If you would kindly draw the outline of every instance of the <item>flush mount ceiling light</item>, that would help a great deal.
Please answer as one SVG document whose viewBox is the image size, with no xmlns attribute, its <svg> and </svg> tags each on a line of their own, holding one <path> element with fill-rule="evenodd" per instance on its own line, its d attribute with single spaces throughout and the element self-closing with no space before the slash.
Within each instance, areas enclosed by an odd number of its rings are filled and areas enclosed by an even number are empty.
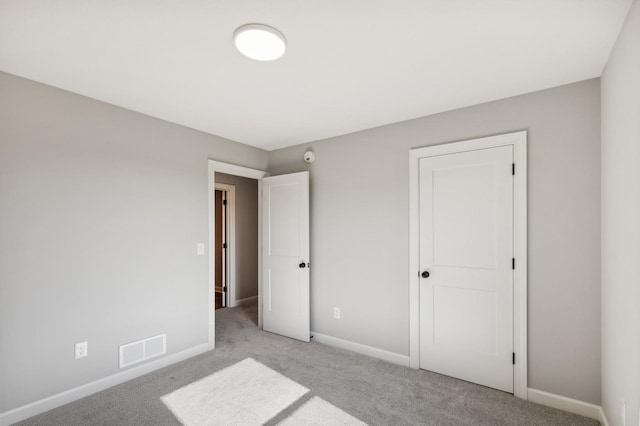
<svg viewBox="0 0 640 426">
<path fill-rule="evenodd" d="M 274 28 L 263 24 L 248 24 L 240 27 L 234 32 L 234 40 L 236 48 L 244 55 L 252 59 L 260 61 L 272 61 L 278 59 L 285 53 L 286 47 L 286 40 L 283 34 Z"/>
</svg>

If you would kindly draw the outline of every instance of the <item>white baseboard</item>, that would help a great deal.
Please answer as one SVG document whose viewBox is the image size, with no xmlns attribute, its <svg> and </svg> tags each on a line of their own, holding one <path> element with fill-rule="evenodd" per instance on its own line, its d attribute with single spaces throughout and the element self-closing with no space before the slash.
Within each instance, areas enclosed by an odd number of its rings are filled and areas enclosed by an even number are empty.
<svg viewBox="0 0 640 426">
<path fill-rule="evenodd" d="M 606 418 L 600 406 L 570 398 L 530 388 L 528 388 L 528 400 L 532 402 L 558 409 L 593 419 L 601 421 L 604 425 L 608 425 Z"/>
<path fill-rule="evenodd" d="M 602 426 L 609 426 L 609 423 L 603 409 L 600 406 L 600 416 L 599 420 L 600 420 Z"/>
<path fill-rule="evenodd" d="M 237 307 L 250 305 L 256 303 L 258 297 L 256 296 L 252 296 L 254 297 L 250 297 L 237 300 L 233 303 L 231 307 Z"/>
<path fill-rule="evenodd" d="M 353 342 L 322 334 L 312 331 L 313 341 L 348 350 L 365 355 L 381 359 L 386 361 L 405 366 L 409 366 L 409 356 L 403 355 L 377 348 Z"/>
<path fill-rule="evenodd" d="M 208 350 L 208 344 L 206 343 L 182 351 L 112 375 L 92 382 L 25 405 L 0 414 L 0 426 L 6 426 L 61 406 L 135 378 L 172 364 L 182 361 L 205 352 Z"/>
</svg>

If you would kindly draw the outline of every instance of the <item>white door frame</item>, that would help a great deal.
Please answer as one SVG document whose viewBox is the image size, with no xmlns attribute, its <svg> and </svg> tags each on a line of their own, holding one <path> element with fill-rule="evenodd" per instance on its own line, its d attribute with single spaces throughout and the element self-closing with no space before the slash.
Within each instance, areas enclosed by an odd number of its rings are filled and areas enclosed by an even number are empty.
<svg viewBox="0 0 640 426">
<path fill-rule="evenodd" d="M 238 176 L 250 178 L 258 180 L 258 247 L 256 247 L 258 254 L 258 327 L 262 329 L 262 311 L 261 307 L 262 277 L 262 199 L 262 178 L 270 175 L 265 171 L 253 169 L 213 160 L 208 160 L 208 169 L 209 233 L 208 266 L 209 273 L 208 288 L 209 286 L 207 305 L 208 303 L 208 349 L 211 350 L 215 348 L 215 264 L 214 260 L 215 246 L 215 192 L 216 188 L 215 173 L 218 172 Z M 229 268 L 234 268 L 232 264 Z"/>
<path fill-rule="evenodd" d="M 227 243 L 227 250 L 225 260 L 223 263 L 223 282 L 226 282 L 227 290 L 225 307 L 234 307 L 237 305 L 236 294 L 236 264 L 235 211 L 235 194 L 236 188 L 233 184 L 215 183 L 215 189 L 226 193 L 227 207 L 222 226 L 226 234 L 223 238 L 223 243 Z"/>
<path fill-rule="evenodd" d="M 410 364 L 411 368 L 419 368 L 420 350 L 419 309 L 419 158 L 450 154 L 475 150 L 505 146 L 513 146 L 515 168 L 514 185 L 514 254 L 516 267 L 514 271 L 514 351 L 516 355 L 514 369 L 514 396 L 527 400 L 527 131 L 520 131 L 512 133 L 413 149 L 409 153 L 409 230 L 410 250 L 409 269 L 410 283 L 409 300 L 410 346 L 409 350 Z"/>
</svg>

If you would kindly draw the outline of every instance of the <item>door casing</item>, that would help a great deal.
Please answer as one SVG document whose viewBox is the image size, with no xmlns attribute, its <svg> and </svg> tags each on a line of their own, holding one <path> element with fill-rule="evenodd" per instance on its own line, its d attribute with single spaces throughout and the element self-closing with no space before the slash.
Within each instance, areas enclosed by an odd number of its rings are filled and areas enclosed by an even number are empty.
<svg viewBox="0 0 640 426">
<path fill-rule="evenodd" d="M 420 349 L 419 310 L 419 296 L 420 287 L 419 280 L 420 265 L 419 260 L 419 158 L 450 154 L 509 145 L 513 146 L 515 170 L 514 181 L 514 253 L 516 267 L 514 271 L 514 351 L 516 355 L 514 369 L 514 396 L 527 400 L 527 159 L 527 131 L 517 132 L 413 149 L 409 153 L 409 250 L 410 254 L 409 265 L 409 327 L 410 345 L 409 349 L 410 367 L 419 369 Z"/>
</svg>

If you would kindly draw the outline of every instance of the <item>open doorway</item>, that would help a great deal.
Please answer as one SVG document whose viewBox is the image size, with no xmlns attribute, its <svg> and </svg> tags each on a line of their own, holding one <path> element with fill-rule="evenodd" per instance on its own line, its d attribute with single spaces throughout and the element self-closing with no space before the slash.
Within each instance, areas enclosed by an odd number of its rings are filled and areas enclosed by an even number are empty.
<svg viewBox="0 0 640 426">
<path fill-rule="evenodd" d="M 213 253 L 215 257 L 215 285 L 216 309 L 253 305 L 257 306 L 258 288 L 258 180 L 249 178 L 222 173 L 215 173 L 215 249 Z M 257 326 L 257 312 L 254 321 Z"/>
<path fill-rule="evenodd" d="M 217 320 L 223 325 L 227 310 L 238 308 L 247 310 L 256 326 L 260 326 L 259 298 L 260 258 L 260 232 L 259 225 L 260 199 L 258 195 L 260 188 L 260 178 L 267 176 L 266 172 L 246 168 L 209 160 L 209 225 L 210 229 L 209 258 L 209 349 L 215 348 L 215 333 Z"/>
<path fill-rule="evenodd" d="M 256 182 L 257 190 L 253 199 L 257 204 L 257 232 L 251 231 L 252 236 L 257 236 L 257 244 L 253 245 L 253 254 L 257 254 L 257 263 L 255 274 L 257 281 L 252 287 L 258 295 L 241 296 L 238 284 L 238 296 L 232 295 L 236 274 L 244 268 L 235 260 L 239 244 L 227 248 L 229 307 L 250 304 L 254 309 L 257 327 L 268 331 L 308 342 L 310 337 L 309 216 L 309 172 L 300 172 L 270 177 L 267 172 L 215 161 L 210 159 L 208 163 L 209 189 L 209 296 L 207 300 L 209 336 L 208 348 L 215 349 L 216 331 L 215 287 L 216 268 L 214 255 L 216 235 L 215 216 L 216 182 L 223 178 L 222 173 L 230 176 L 247 178 Z M 227 215 L 230 235 L 241 226 L 230 225 L 238 219 L 230 208 Z M 238 312 L 228 309 L 218 309 L 219 312 Z M 233 183 L 238 190 L 238 183 Z M 256 211 L 252 208 L 246 211 Z"/>
</svg>

